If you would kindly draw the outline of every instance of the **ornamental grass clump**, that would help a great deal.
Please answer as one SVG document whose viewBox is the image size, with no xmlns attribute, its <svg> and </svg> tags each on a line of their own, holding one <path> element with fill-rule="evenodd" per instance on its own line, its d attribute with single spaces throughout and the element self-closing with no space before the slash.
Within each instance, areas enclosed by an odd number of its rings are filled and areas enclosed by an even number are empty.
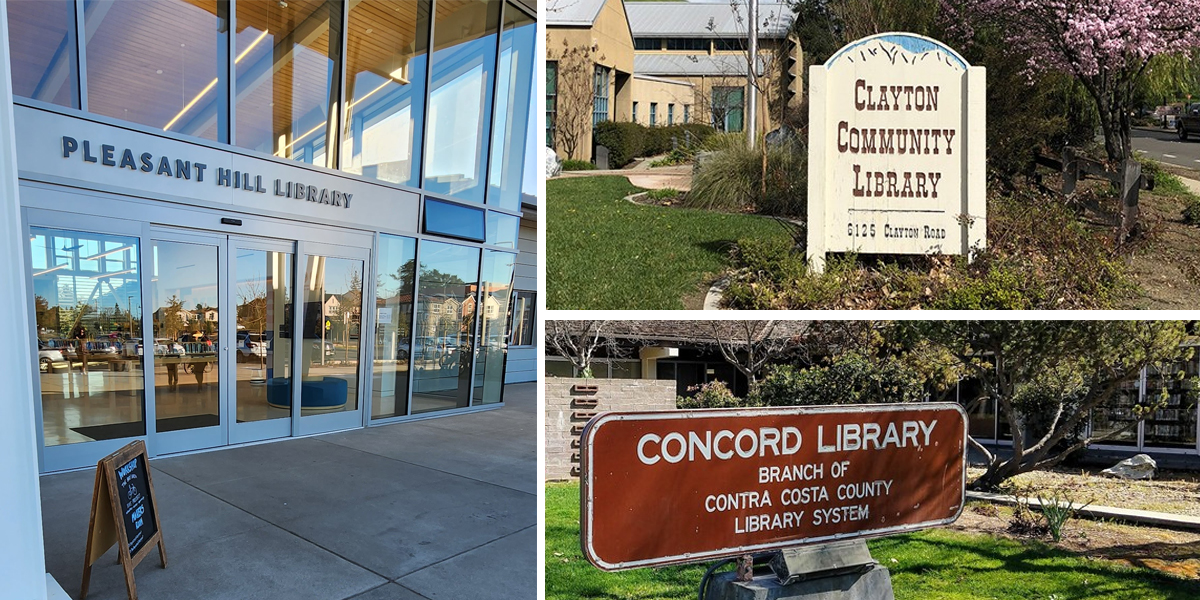
<svg viewBox="0 0 1200 600">
<path fill-rule="evenodd" d="M 1062 530 L 1067 521 L 1074 517 L 1077 513 L 1088 506 L 1090 502 L 1079 506 L 1075 505 L 1074 501 L 1065 495 L 1061 495 L 1057 492 L 1048 499 L 1038 496 L 1043 515 L 1046 521 L 1049 532 L 1055 542 L 1061 541 Z"/>
</svg>

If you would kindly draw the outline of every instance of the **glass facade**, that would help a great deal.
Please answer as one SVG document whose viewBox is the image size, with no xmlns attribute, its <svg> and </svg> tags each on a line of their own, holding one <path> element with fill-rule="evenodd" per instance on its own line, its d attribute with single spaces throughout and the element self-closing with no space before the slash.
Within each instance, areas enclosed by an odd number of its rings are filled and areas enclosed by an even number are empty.
<svg viewBox="0 0 1200 600">
<path fill-rule="evenodd" d="M 527 127 L 532 97 L 529 91 L 533 82 L 534 52 L 536 40 L 536 20 L 508 4 L 504 14 L 504 25 L 500 40 L 499 66 L 495 87 L 495 112 L 491 147 L 488 204 L 515 211 L 520 209 Z"/>
<path fill-rule="evenodd" d="M 514 265 L 516 254 L 485 249 L 480 277 L 479 310 L 480 331 L 479 338 L 479 351 L 475 359 L 475 390 L 472 404 L 477 405 L 498 403 L 501 399 L 504 379 L 505 358 L 507 349 L 507 330 Z"/>
<path fill-rule="evenodd" d="M 88 110 L 93 113 L 215 141 L 224 141 L 227 128 L 227 78 L 224 71 L 228 4 L 219 2 L 189 2 L 182 0 L 163 0 L 152 2 L 133 2 L 113 0 L 85 0 L 84 5 Z"/>
<path fill-rule="evenodd" d="M 528 291 L 516 291 L 513 296 L 512 305 L 511 333 L 509 342 L 511 346 L 530 346 L 534 345 L 535 323 L 534 318 L 536 307 L 536 293 Z"/>
<path fill-rule="evenodd" d="M 435 19 L 424 158 L 424 190 L 483 204 L 486 188 L 484 184 L 494 87 L 493 76 L 496 65 L 497 40 L 502 2 L 495 0 L 475 0 L 439 5 Z"/>
<path fill-rule="evenodd" d="M 75 28 L 75 5 L 71 0 L 56 0 L 32 1 L 8 1 L 8 11 L 13 93 L 20 96 L 73 108 L 80 108 Z"/>
<path fill-rule="evenodd" d="M 337 99 L 341 49 L 342 3 L 335 0 L 292 0 L 288 2 L 237 2 L 237 22 L 235 69 L 236 145 L 315 165 L 335 167 L 326 147 L 335 127 Z"/>
<path fill-rule="evenodd" d="M 408 415 L 408 399 L 410 367 L 414 358 L 412 342 L 413 306 L 416 271 L 416 239 L 381 234 L 380 239 L 375 298 L 376 309 L 375 353 L 373 366 L 372 419 Z"/>
<path fill-rule="evenodd" d="M 360 332 L 363 295 L 363 261 L 323 256 L 309 256 L 303 281 L 304 323 L 302 334 L 301 385 L 301 416 L 332 412 L 357 410 L 359 397 L 358 368 L 360 357 Z"/>
<path fill-rule="evenodd" d="M 290 0 L 286 2 L 238 0 L 199 2 L 188 0 L 16 0 L 7 3 L 14 90 L 17 96 L 60 105 L 185 136 L 190 136 L 347 172 L 509 212 L 519 212 L 535 66 L 536 22 L 515 4 L 497 0 L 408 0 Z M 547 64 L 547 145 L 553 145 L 557 74 L 554 63 Z M 83 12 L 85 35 L 76 31 L 76 12 Z M 604 115 L 608 115 L 606 85 Z"/>
<path fill-rule="evenodd" d="M 348 20 L 346 90 L 347 108 L 342 137 L 342 169 L 386 181 L 417 187 L 420 182 L 419 146 L 424 118 L 424 102 L 428 61 L 429 30 L 432 7 L 430 0 L 404 2 L 365 0 L 352 6 Z"/>
<path fill-rule="evenodd" d="M 161 432 L 220 426 L 220 322 L 222 290 L 219 285 L 219 250 L 217 246 L 169 241 L 155 240 L 152 248 L 153 256 L 151 283 L 155 363 L 155 385 L 156 431 Z"/>
<path fill-rule="evenodd" d="M 436 242 L 426 241 L 421 243 L 414 328 L 417 332 L 414 344 L 412 410 L 415 414 L 470 406 L 472 363 L 475 331 L 476 293 L 479 279 L 481 249 Z"/>
<path fill-rule="evenodd" d="M 292 340 L 289 315 L 292 309 L 294 257 L 293 253 L 237 248 L 234 285 L 236 297 L 236 384 L 234 389 L 237 422 L 241 423 L 291 417 L 292 410 Z"/>
<path fill-rule="evenodd" d="M 58 230 L 32 227 L 29 243 L 37 334 L 37 348 L 45 446 L 140 436 L 146 434 L 144 372 L 139 247 L 137 238 L 96 233 Z"/>
</svg>

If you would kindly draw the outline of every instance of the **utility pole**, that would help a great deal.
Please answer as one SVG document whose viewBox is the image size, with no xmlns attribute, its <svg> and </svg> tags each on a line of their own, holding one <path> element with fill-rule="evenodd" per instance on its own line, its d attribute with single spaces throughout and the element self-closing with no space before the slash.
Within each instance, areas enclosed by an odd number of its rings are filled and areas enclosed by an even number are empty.
<svg viewBox="0 0 1200 600">
<path fill-rule="evenodd" d="M 748 148 L 752 150 L 756 147 L 757 125 L 757 111 L 758 95 L 756 67 L 758 48 L 758 20 L 757 16 L 758 0 L 748 0 L 748 84 L 745 126 L 747 137 Z"/>
</svg>

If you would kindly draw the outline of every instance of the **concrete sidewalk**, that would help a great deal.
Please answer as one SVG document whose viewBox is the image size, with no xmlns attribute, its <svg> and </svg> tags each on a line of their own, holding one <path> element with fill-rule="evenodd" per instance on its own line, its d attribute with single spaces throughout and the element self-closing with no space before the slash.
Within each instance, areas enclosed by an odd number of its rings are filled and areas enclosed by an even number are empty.
<svg viewBox="0 0 1200 600">
<path fill-rule="evenodd" d="M 1160 526 L 1175 529 L 1200 530 L 1200 517 L 1144 510 L 1091 505 L 1076 510 L 1082 516 L 1097 519 L 1109 519 Z M 966 491 L 967 500 L 987 501 L 1001 504 L 1014 505 L 1018 503 L 1017 498 L 1008 495 L 984 492 Z M 1030 507 L 1040 508 L 1042 503 L 1039 498 L 1026 498 L 1022 501 Z"/>
<path fill-rule="evenodd" d="M 140 599 L 405 600 L 478 598 L 525 599 L 536 597 L 536 491 L 536 383 L 508 385 L 502 409 L 154 460 L 151 464 L 169 567 L 160 569 L 156 550 L 135 570 Z M 78 597 L 93 485 L 94 470 L 43 476 L 41 492 L 47 568 L 73 599 Z M 126 595 L 115 547 L 94 564 L 88 600 L 125 599 Z"/>
</svg>

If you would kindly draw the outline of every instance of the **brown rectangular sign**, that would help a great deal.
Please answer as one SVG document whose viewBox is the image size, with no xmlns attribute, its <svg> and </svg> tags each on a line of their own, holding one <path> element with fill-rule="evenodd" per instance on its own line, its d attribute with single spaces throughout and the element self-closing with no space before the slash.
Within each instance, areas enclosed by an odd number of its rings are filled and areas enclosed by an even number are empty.
<svg viewBox="0 0 1200 600">
<path fill-rule="evenodd" d="M 958 518 L 964 502 L 966 433 L 966 415 L 956 403 L 705 410 L 600 414 L 589 422 L 582 436 L 582 498 L 581 541 L 585 556 L 599 569 L 612 570 L 701 561 L 811 543 L 881 535 L 948 524 Z"/>
</svg>

